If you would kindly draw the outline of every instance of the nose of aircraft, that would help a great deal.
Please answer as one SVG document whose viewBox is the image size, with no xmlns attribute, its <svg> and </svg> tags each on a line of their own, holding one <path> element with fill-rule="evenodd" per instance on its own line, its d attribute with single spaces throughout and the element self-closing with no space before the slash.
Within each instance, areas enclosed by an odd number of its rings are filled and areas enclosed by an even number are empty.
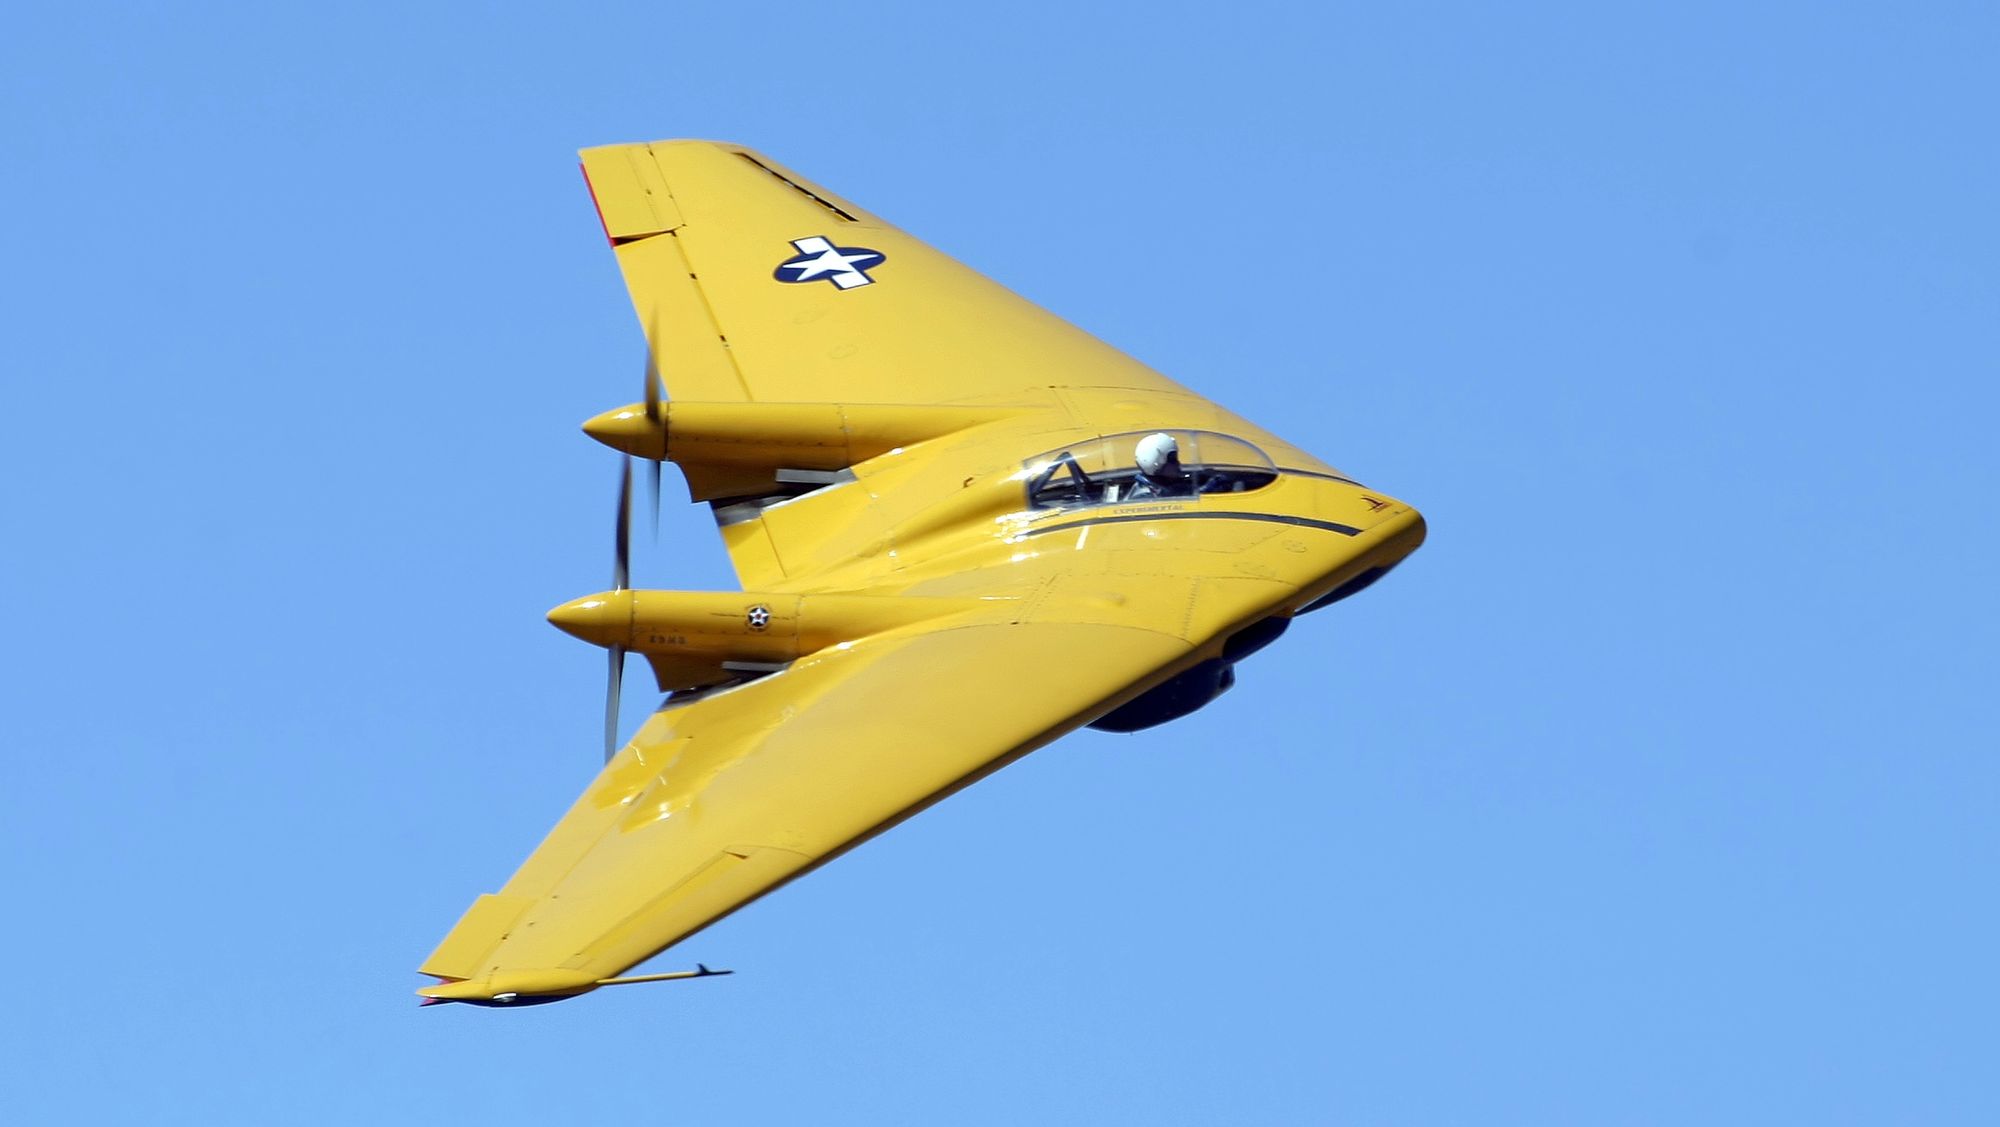
<svg viewBox="0 0 2000 1127">
<path fill-rule="evenodd" d="M 631 591 L 613 591 L 587 596 L 561 604 L 548 612 L 547 617 L 551 624 L 573 636 L 594 644 L 606 646 L 629 644 L 634 603 Z"/>
</svg>

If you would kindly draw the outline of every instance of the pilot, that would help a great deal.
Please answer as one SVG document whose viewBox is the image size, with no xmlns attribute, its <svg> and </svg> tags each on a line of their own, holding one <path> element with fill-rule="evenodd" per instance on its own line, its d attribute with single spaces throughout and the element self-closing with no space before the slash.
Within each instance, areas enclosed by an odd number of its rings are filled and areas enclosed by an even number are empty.
<svg viewBox="0 0 2000 1127">
<path fill-rule="evenodd" d="M 1147 435 L 1138 442 L 1135 453 L 1135 460 L 1139 472 L 1126 498 L 1132 500 L 1194 495 L 1193 483 L 1180 461 L 1178 441 L 1170 434 L 1161 432 Z"/>
</svg>

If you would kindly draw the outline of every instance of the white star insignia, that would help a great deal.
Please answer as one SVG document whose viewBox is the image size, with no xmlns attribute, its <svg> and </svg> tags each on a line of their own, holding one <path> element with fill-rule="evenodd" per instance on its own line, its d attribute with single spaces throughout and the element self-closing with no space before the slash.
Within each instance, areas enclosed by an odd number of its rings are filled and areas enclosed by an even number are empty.
<svg viewBox="0 0 2000 1127">
<path fill-rule="evenodd" d="M 861 268 L 884 260 L 884 254 L 864 248 L 839 248 L 821 235 L 791 241 L 799 254 L 797 258 L 780 265 L 779 269 L 788 273 L 782 280 L 798 283 L 824 278 L 843 290 L 872 284 L 873 280 Z"/>
</svg>

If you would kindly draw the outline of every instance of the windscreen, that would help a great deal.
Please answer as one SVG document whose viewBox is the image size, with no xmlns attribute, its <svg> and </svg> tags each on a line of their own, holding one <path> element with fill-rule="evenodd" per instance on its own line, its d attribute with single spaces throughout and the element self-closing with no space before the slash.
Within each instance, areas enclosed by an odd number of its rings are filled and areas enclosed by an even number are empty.
<svg viewBox="0 0 2000 1127">
<path fill-rule="evenodd" d="M 1275 466 L 1261 450 L 1246 441 L 1215 432 L 1178 430 L 1128 432 L 1085 441 L 1029 459 L 1022 465 L 1030 509 L 1066 508 L 1175 499 L 1192 499 L 1212 494 L 1242 492 L 1266 486 L 1277 477 Z"/>
</svg>

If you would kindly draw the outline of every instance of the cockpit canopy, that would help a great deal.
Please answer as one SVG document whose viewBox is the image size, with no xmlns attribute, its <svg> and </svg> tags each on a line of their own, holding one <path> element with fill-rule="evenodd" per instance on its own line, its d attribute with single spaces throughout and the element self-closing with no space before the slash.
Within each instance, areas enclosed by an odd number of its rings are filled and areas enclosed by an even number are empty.
<svg viewBox="0 0 2000 1127">
<path fill-rule="evenodd" d="M 1181 430 L 1144 430 L 1112 435 L 1050 451 L 1022 463 L 1030 509 L 1058 509 L 1172 499 L 1189 499 L 1209 494 L 1243 492 L 1269 485 L 1277 476 L 1276 466 L 1261 450 L 1246 441 L 1216 432 Z"/>
</svg>

